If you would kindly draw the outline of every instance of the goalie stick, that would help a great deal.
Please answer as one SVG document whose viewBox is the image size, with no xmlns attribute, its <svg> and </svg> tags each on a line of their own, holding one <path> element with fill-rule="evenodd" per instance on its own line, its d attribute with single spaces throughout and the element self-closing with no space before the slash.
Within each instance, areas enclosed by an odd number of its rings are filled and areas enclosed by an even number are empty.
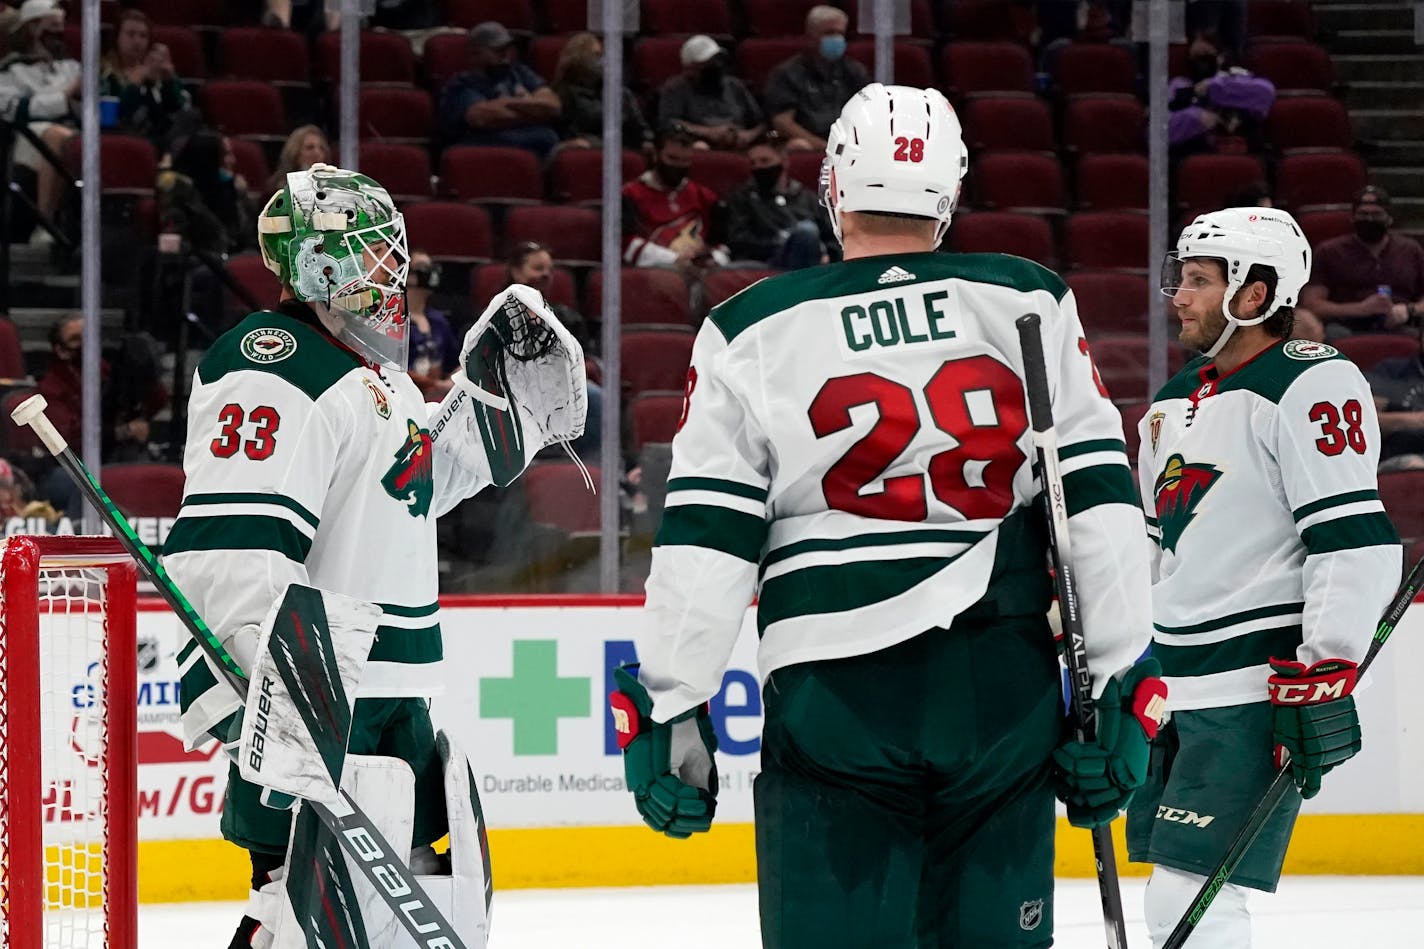
<svg viewBox="0 0 1424 949">
<path fill-rule="evenodd" d="M 368 817 L 343 790 L 337 803 L 330 806 L 311 801 L 303 802 L 331 832 L 372 887 L 416 943 L 426 949 L 466 949 L 464 943 L 430 899 L 418 881 Z M 156 557 L 141 540 L 44 413 L 47 402 L 38 394 L 22 402 L 11 414 L 16 425 L 29 425 L 137 563 L 140 570 L 175 612 L 204 653 L 220 667 L 224 680 L 245 700 L 248 684 L 247 676 L 180 591 Z M 366 944 L 348 929 L 346 934 L 359 946 Z"/>
<path fill-rule="evenodd" d="M 1096 733 L 1096 721 L 1092 704 L 1091 681 L 1071 553 L 1066 502 L 1059 458 L 1038 313 L 1028 313 L 1017 320 L 1033 439 L 1046 502 L 1050 553 L 1053 562 L 1064 640 L 1064 654 L 1071 684 L 1071 707 L 1075 723 L 1075 736 L 1079 742 L 1092 741 Z M 1093 828 L 1091 832 L 1108 949 L 1128 949 L 1125 921 L 1110 824 Z"/>
<path fill-rule="evenodd" d="M 1212 902 L 1242 861 L 1277 806 L 1295 787 L 1288 762 L 1278 772 L 1232 842 L 1225 855 L 1199 891 L 1185 914 L 1172 931 L 1162 949 L 1180 949 L 1197 926 Z M 1424 557 L 1412 568 L 1381 618 L 1367 651 L 1358 668 L 1358 676 L 1363 676 L 1424 584 Z"/>
</svg>

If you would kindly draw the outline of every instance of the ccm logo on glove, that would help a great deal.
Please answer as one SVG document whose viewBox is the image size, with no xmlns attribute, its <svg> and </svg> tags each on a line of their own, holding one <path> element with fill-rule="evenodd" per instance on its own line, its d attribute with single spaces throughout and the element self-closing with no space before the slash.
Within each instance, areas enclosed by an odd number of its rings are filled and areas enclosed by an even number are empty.
<svg viewBox="0 0 1424 949">
<path fill-rule="evenodd" d="M 1318 662 L 1308 668 L 1300 661 L 1272 659 L 1271 663 L 1278 673 L 1267 680 L 1271 701 L 1278 705 L 1314 704 L 1343 698 L 1351 694 L 1356 684 L 1358 671 L 1355 663 L 1339 659 L 1329 659 Z"/>
</svg>

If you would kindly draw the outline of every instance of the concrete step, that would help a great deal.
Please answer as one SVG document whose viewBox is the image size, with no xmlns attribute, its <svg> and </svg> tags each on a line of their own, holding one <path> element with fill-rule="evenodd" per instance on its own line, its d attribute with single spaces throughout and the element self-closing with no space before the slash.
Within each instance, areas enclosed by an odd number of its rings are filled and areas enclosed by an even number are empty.
<svg viewBox="0 0 1424 949">
<path fill-rule="evenodd" d="M 1407 197 L 1394 197 L 1392 201 L 1391 213 L 1395 220 L 1395 226 L 1400 229 L 1411 232 L 1424 231 L 1424 197 L 1405 196 Z"/>
<path fill-rule="evenodd" d="M 1414 166 L 1417 174 L 1424 175 L 1419 169 L 1424 166 L 1424 139 L 1400 139 L 1376 142 L 1376 149 L 1370 157 L 1371 163 L 1386 166 Z"/>
<path fill-rule="evenodd" d="M 1328 41 L 1328 48 L 1332 54 L 1363 54 L 1376 55 L 1391 54 L 1410 55 L 1418 52 L 1411 23 L 1408 28 L 1383 30 L 1371 29 L 1345 28 L 1335 31 Z"/>
<path fill-rule="evenodd" d="M 1405 0 L 1392 3 L 1316 3 L 1311 5 L 1318 25 L 1328 35 L 1343 29 L 1368 30 L 1403 30 L 1412 29 L 1413 15 L 1410 3 Z"/>
<path fill-rule="evenodd" d="M 15 325 L 23 343 L 39 341 L 48 349 L 48 335 L 50 328 L 55 321 L 75 311 L 72 307 L 13 307 L 10 311 L 10 318 Z M 122 330 L 124 313 L 120 308 L 103 308 L 99 311 L 101 331 L 107 334 L 111 332 L 117 334 Z"/>
<path fill-rule="evenodd" d="M 1358 109 L 1400 109 L 1417 108 L 1424 103 L 1424 81 L 1414 82 L 1390 81 L 1386 82 L 1360 81 L 1346 84 L 1341 94 L 1342 101 L 1351 112 Z"/>
<path fill-rule="evenodd" d="M 1403 139 L 1414 140 L 1424 139 L 1424 112 L 1417 107 L 1412 109 L 1370 109 L 1352 110 L 1351 117 L 1358 138 L 1378 141 Z"/>
<path fill-rule="evenodd" d="M 1419 55 L 1415 50 L 1415 55 L 1331 54 L 1339 81 L 1349 84 L 1359 81 L 1388 82 L 1424 82 L 1424 55 Z"/>
<path fill-rule="evenodd" d="M 1424 192 L 1424 181 L 1421 181 L 1421 172 L 1419 166 L 1394 166 L 1371 163 L 1369 170 L 1370 183 L 1384 187 L 1393 196 L 1405 197 Z"/>
</svg>

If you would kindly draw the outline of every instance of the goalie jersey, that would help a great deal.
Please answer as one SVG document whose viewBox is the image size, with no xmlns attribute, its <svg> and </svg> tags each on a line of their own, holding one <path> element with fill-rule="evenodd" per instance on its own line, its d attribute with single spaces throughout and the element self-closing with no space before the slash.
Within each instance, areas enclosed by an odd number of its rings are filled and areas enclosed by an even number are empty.
<svg viewBox="0 0 1424 949">
<path fill-rule="evenodd" d="M 280 310 L 253 313 L 209 348 L 194 375 L 184 464 L 186 477 L 183 505 L 164 546 L 163 566 L 204 620 L 240 662 L 250 662 L 257 627 L 289 582 L 301 582 L 376 603 L 383 611 L 360 696 L 428 696 L 440 690 L 442 647 L 438 612 L 435 519 L 489 480 L 453 463 L 431 443 L 427 404 L 407 374 L 373 367 L 326 332 L 306 305 L 290 300 Z M 237 710 L 240 699 L 217 678 L 191 642 L 179 652 L 184 727 L 190 743 Z"/>
<path fill-rule="evenodd" d="M 1376 474 L 1380 435 L 1370 389 L 1357 367 L 1329 345 L 1293 339 L 1272 346 L 1232 372 L 1221 376 L 1205 357 L 1192 361 L 1161 390 L 1140 423 L 1139 480 L 1153 546 L 1153 650 L 1168 680 L 1170 709 L 1198 709 L 1268 700 L 1269 658 L 1296 658 L 1308 665 L 1330 657 L 1359 662 L 1400 579 L 1402 554 L 1397 537 L 1378 497 Z"/>
<path fill-rule="evenodd" d="M 756 594 L 762 678 L 783 665 L 871 653 L 963 617 L 986 621 L 1014 615 L 1043 615 L 1052 600 L 1043 512 L 1037 504 L 1016 317 L 1031 311 L 1041 313 L 1095 693 L 1146 649 L 1149 618 L 1147 544 L 1125 451 L 1120 417 L 1098 382 L 1070 292 L 1058 276 L 1030 261 L 1002 255 L 920 253 L 867 258 L 766 278 L 714 309 L 698 334 L 688 374 L 684 415 L 673 443 L 665 513 L 655 545 L 637 643 L 641 681 L 654 699 L 653 717 L 662 722 L 715 695 L 748 606 Z"/>
</svg>

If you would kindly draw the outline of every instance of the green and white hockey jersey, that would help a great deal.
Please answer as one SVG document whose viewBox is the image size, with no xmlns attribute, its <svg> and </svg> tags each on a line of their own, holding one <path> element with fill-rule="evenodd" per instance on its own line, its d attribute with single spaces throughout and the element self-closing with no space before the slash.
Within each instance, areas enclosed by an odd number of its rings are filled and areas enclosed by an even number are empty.
<svg viewBox="0 0 1424 949">
<path fill-rule="evenodd" d="M 307 306 L 290 300 L 280 311 L 255 312 L 213 344 L 195 372 L 184 464 L 186 477 L 183 506 L 164 547 L 163 562 L 170 576 L 230 651 L 243 627 L 247 662 L 255 643 L 250 634 L 290 582 L 300 582 L 377 603 L 384 610 L 360 696 L 428 696 L 440 691 L 442 649 L 437 600 L 436 517 L 489 482 L 488 474 L 458 466 L 432 444 L 429 421 L 432 410 L 407 374 L 374 368 L 325 332 Z M 190 643 L 180 653 L 185 732 L 192 742 L 239 707 L 238 697 L 217 681 L 200 652 Z"/>
<path fill-rule="evenodd" d="M 748 605 L 757 594 L 761 676 L 789 664 L 871 653 L 966 616 L 1043 615 L 1052 600 L 1042 511 L 1030 503 L 1036 493 L 1016 318 L 1029 311 L 1041 313 L 1095 690 L 1146 649 L 1150 618 L 1146 538 L 1131 482 L 1119 415 L 1098 384 L 1071 293 L 1056 275 L 1032 262 L 1008 256 L 924 253 L 864 258 L 764 279 L 713 310 L 695 342 L 682 425 L 674 439 L 665 514 L 656 542 L 637 643 L 641 680 L 654 699 L 654 719 L 665 720 L 715 695 Z"/>
<path fill-rule="evenodd" d="M 1191 362 L 1161 390 L 1140 423 L 1139 480 L 1154 547 L 1153 653 L 1162 663 L 1172 709 L 1199 709 L 1268 700 L 1269 658 L 1296 658 L 1308 665 L 1326 658 L 1362 659 L 1378 620 L 1400 580 L 1402 551 L 1378 496 L 1376 474 L 1380 437 L 1371 391 L 1357 367 L 1328 345 L 1299 340 L 1275 344 L 1231 373 L 1220 375 L 1204 356 Z"/>
</svg>

